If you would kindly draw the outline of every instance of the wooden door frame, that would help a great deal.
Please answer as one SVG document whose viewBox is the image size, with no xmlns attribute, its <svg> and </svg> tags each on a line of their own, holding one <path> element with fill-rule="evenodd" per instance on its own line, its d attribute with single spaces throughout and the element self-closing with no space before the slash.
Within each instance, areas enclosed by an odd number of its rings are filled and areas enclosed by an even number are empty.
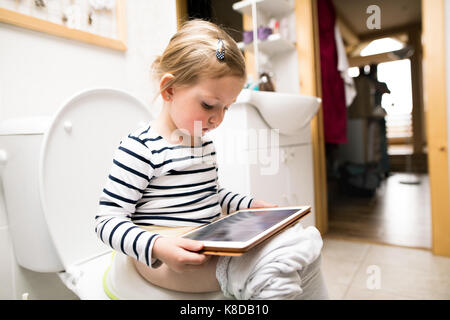
<svg viewBox="0 0 450 320">
<path fill-rule="evenodd" d="M 444 0 L 422 0 L 423 59 L 424 63 L 423 75 L 424 81 L 423 85 L 425 106 L 426 130 L 428 146 L 428 165 L 430 184 L 430 192 L 432 223 L 432 252 L 437 255 L 450 256 L 450 227 L 449 172 L 448 152 L 447 115 L 446 70 L 447 71 L 445 29 L 445 5 Z"/>
<path fill-rule="evenodd" d="M 180 28 L 183 23 L 184 22 L 188 20 L 188 11 L 187 0 L 176 0 L 176 10 L 177 26 L 177 30 L 180 29 Z"/>
<path fill-rule="evenodd" d="M 317 5 L 317 0 L 295 0 L 296 30 L 296 46 L 298 58 L 298 71 L 300 84 L 300 93 L 322 98 L 322 95 L 319 37 Z M 315 225 L 322 235 L 326 234 L 328 230 L 327 184 L 326 171 L 325 142 L 323 124 L 323 109 L 321 104 L 320 109 L 311 122 L 311 133 L 313 153 L 314 174 L 314 193 Z"/>
</svg>

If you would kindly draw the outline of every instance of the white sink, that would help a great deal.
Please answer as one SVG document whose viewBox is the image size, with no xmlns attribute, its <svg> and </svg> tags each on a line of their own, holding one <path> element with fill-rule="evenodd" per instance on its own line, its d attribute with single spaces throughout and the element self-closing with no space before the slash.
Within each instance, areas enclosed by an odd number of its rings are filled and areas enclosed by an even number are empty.
<svg viewBox="0 0 450 320">
<path fill-rule="evenodd" d="M 265 122 L 273 129 L 279 129 L 280 134 L 289 135 L 296 134 L 299 130 L 307 125 L 318 111 L 321 99 L 316 97 L 297 94 L 251 90 L 247 89 L 243 89 L 237 98 L 236 104 L 249 104 L 257 109 Z"/>
</svg>

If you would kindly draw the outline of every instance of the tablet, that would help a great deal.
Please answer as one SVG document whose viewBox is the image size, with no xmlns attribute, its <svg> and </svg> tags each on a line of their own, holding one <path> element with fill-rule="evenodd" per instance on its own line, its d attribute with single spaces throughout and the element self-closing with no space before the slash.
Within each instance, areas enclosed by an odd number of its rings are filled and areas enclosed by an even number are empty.
<svg viewBox="0 0 450 320">
<path fill-rule="evenodd" d="M 228 255 L 239 255 L 242 254 L 257 244 L 274 235 L 278 232 L 295 223 L 310 212 L 311 207 L 307 206 L 302 206 L 298 207 L 284 207 L 253 209 L 246 209 L 237 211 L 216 221 L 187 233 L 183 237 L 195 240 L 202 241 L 204 245 L 203 253 L 208 254 L 227 255 L 226 253 L 236 253 Z"/>
</svg>

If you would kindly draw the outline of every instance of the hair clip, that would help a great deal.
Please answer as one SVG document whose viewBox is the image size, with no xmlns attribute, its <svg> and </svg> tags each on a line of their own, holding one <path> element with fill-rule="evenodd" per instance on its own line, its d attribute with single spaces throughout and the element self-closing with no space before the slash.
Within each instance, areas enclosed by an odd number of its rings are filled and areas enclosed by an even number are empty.
<svg viewBox="0 0 450 320">
<path fill-rule="evenodd" d="M 225 56 L 225 47 L 224 43 L 222 39 L 218 39 L 217 47 L 216 52 L 216 57 L 220 60 L 224 60 Z"/>
</svg>

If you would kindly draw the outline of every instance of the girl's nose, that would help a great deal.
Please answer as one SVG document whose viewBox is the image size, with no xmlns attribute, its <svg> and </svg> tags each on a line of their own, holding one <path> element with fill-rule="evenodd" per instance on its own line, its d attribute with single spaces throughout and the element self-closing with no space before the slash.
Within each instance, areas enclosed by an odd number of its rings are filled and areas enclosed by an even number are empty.
<svg viewBox="0 0 450 320">
<path fill-rule="evenodd" d="M 217 121 L 218 121 L 216 116 L 213 116 L 209 118 L 208 123 L 211 126 L 217 126 Z"/>
<path fill-rule="evenodd" d="M 220 112 L 220 111 L 212 115 L 209 119 L 209 124 L 213 125 L 217 127 L 222 121 L 224 116 L 224 112 Z"/>
</svg>

